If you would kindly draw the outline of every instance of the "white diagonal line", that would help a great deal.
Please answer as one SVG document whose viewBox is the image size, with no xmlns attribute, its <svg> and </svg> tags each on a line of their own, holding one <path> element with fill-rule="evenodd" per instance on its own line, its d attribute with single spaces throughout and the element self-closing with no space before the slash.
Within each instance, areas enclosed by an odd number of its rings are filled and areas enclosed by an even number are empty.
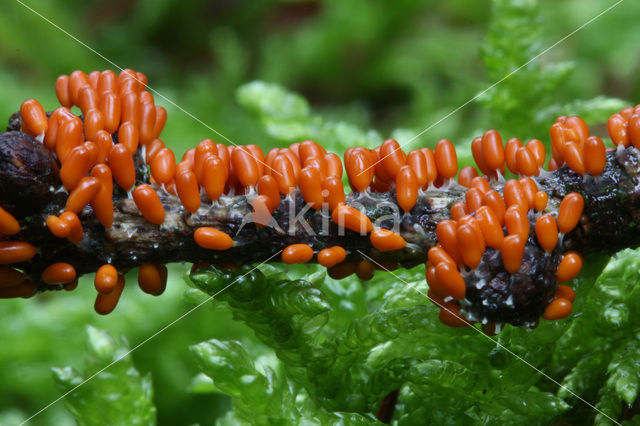
<svg viewBox="0 0 640 426">
<path fill-rule="evenodd" d="M 120 71 L 123 71 L 123 68 L 96 50 L 43 15 L 20 0 L 14 0 L 18 3 L 48 23 L 102 59 L 107 62 Z M 239 145 L 220 132 L 210 126 L 190 112 L 185 109 L 166 96 L 156 90 L 147 83 L 146 88 L 169 103 L 176 108 L 208 129 L 221 137 L 233 145 L 237 146 Z M 257 161 L 261 163 L 266 167 L 270 168 L 274 172 L 281 176 L 283 175 L 269 166 L 263 161 L 254 156 L 252 152 L 248 150 L 249 155 Z M 132 76 L 137 82 L 142 83 L 137 77 Z"/>
<path fill-rule="evenodd" d="M 430 298 L 417 288 L 401 278 L 393 272 L 389 270 L 375 260 L 368 256 L 360 250 L 357 250 L 361 255 L 377 265 L 382 269 L 390 273 L 396 278 L 407 285 L 420 294 L 426 297 L 432 302 L 442 309 L 453 315 L 458 319 L 462 321 L 469 327 L 474 330 L 487 339 L 509 353 L 522 362 L 559 387 L 565 390 L 584 403 L 616 424 L 621 426 L 621 424 L 580 396 L 567 387 L 560 383 L 550 376 L 530 363 L 526 360 L 503 345 L 498 340 L 494 340 L 480 329 L 475 327 L 463 317 L 452 311 L 445 306 L 440 304 L 438 301 Z"/>
<path fill-rule="evenodd" d="M 245 274 L 239 277 L 231 283 L 226 286 L 197 305 L 189 310 L 173 321 L 166 325 L 119 357 L 87 378 L 77 385 L 44 407 L 24 421 L 19 425 L 22 426 L 58 402 L 63 399 L 88 382 L 113 365 L 117 363 L 148 342 L 192 313 L 203 305 L 210 301 L 230 287 L 240 279 L 247 275 L 265 263 L 269 261 L 279 254 L 283 250 L 280 250 L 261 263 L 257 265 Z"/>
<path fill-rule="evenodd" d="M 361 171 L 359 175 L 374 167 L 384 159 L 403 147 L 407 145 L 427 132 L 477 99 L 531 63 L 584 28 L 622 3 L 625 0 L 619 0 L 593 17 L 586 22 L 563 37 L 559 40 L 536 55 L 523 64 L 516 68 L 500 79 L 468 100 L 464 103 L 433 123 L 416 135 L 385 156 L 379 159 L 376 163 Z"/>
</svg>

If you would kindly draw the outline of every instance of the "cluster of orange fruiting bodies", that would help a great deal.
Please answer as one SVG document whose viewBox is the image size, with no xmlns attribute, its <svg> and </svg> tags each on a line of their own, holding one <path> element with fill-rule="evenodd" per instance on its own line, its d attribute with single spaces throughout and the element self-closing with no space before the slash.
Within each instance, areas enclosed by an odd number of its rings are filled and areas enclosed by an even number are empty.
<svg viewBox="0 0 640 426">
<path fill-rule="evenodd" d="M 64 213 L 45 219 L 52 234 L 80 245 L 84 232 L 78 215 L 88 204 L 105 229 L 113 226 L 113 184 L 130 193 L 142 216 L 151 224 L 162 225 L 166 216 L 159 191 L 178 197 L 186 212 L 197 213 L 203 200 L 214 202 L 224 195 L 252 195 L 253 221 L 259 228 L 268 225 L 281 200 L 297 190 L 313 209 L 328 209 L 335 224 L 361 234 L 369 234 L 371 245 L 379 251 L 403 250 L 407 243 L 399 233 L 375 227 L 367 215 L 347 204 L 342 180 L 343 164 L 340 158 L 313 141 L 295 143 L 286 148 L 274 148 L 265 155 L 258 145 L 226 146 L 206 138 L 177 161 L 173 152 L 159 138 L 167 118 L 165 109 L 155 104 L 153 95 L 147 89 L 145 75 L 126 68 L 118 75 L 112 71 L 76 72 L 58 78 L 54 87 L 61 106 L 48 117 L 39 102 L 31 98 L 21 105 L 22 130 L 41 141 L 60 162 L 60 179 L 68 195 Z M 427 272 L 431 300 L 441 307 L 440 320 L 449 325 L 466 325 L 458 301 L 465 299 L 465 273 L 478 267 L 487 246 L 500 251 L 505 270 L 512 275 L 519 270 L 527 241 L 532 238 L 549 254 L 560 247 L 562 236 L 576 227 L 582 215 L 585 200 L 576 192 L 565 196 L 556 212 L 547 209 L 548 195 L 539 189 L 535 177 L 542 173 L 547 154 L 543 142 L 534 139 L 524 144 L 514 137 L 504 144 L 499 133 L 492 129 L 471 142 L 473 156 L 482 176 L 470 165 L 459 170 L 454 144 L 447 140 L 438 141 L 434 149 L 424 148 L 405 153 L 395 140 L 387 140 L 378 148 L 352 147 L 344 153 L 344 166 L 351 189 L 360 192 L 395 192 L 398 204 L 404 212 L 412 211 L 422 191 L 441 191 L 458 184 L 468 188 L 463 200 L 450 205 L 451 218 L 437 224 L 438 244 L 428 251 Z M 586 123 L 578 117 L 559 117 L 551 128 L 552 154 L 547 169 L 551 171 L 565 165 L 578 174 L 599 176 L 606 166 L 606 150 L 602 139 L 590 135 Z M 375 267 L 370 261 L 345 262 L 348 252 L 340 245 L 316 251 L 309 244 L 300 243 L 287 246 L 280 257 L 288 264 L 309 262 L 315 255 L 317 262 L 328 268 L 332 277 L 340 278 L 355 272 L 361 279 L 371 279 Z M 103 315 L 114 310 L 125 283 L 123 275 L 107 263 L 96 271 L 96 310 Z M 628 108 L 610 118 L 608 126 L 613 142 L 621 145 L 640 144 L 640 111 Z M 0 268 L 0 297 L 30 296 L 37 290 L 35 284 L 9 265 Z M 167 275 L 165 266 L 146 264 L 138 269 L 139 285 L 145 292 L 156 295 L 163 293 Z M 26 241 L 0 241 L 0 265 L 29 261 L 38 250 Z M 208 250 L 227 250 L 235 245 L 230 235 L 210 227 L 200 227 L 193 233 L 196 244 Z M 74 267 L 67 263 L 55 263 L 42 271 L 41 281 L 71 289 L 78 283 Z M 557 320 L 570 314 L 574 293 L 569 286 L 560 285 L 542 317 Z M 566 283 L 579 273 L 583 260 L 575 253 L 565 253 L 556 270 L 557 282 Z M 0 233 L 7 236 L 19 233 L 21 223 L 0 207 Z M 136 185 L 135 155 L 139 155 L 150 168 L 150 182 Z M 504 181 L 505 166 L 520 178 Z M 70 110 L 75 105 L 82 111 L 83 120 Z"/>
</svg>

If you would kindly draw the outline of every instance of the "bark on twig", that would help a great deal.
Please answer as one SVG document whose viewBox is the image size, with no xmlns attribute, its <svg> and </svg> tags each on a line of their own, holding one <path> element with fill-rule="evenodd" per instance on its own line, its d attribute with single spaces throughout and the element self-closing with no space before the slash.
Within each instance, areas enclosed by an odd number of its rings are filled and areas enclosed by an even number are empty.
<svg viewBox="0 0 640 426">
<path fill-rule="evenodd" d="M 329 212 L 309 209 L 298 193 L 284 198 L 273 215 L 274 225 L 259 229 L 252 222 L 251 196 L 225 196 L 213 203 L 203 196 L 201 207 L 194 215 L 186 212 L 179 199 L 162 190 L 158 191 L 166 212 L 165 222 L 160 226 L 149 223 L 142 217 L 130 196 L 119 188 L 114 193 L 114 226 L 107 230 L 99 223 L 88 206 L 79 214 L 85 233 L 79 245 L 52 236 L 44 222 L 50 214 L 58 215 L 63 211 L 67 195 L 61 187 L 58 177 L 58 164 L 47 148 L 19 130 L 19 120 L 12 116 L 8 132 L 0 134 L 0 204 L 20 220 L 22 231 L 9 239 L 28 241 L 40 250 L 31 261 L 16 266 L 25 271 L 42 290 L 48 287 L 38 281 L 42 270 L 54 262 L 72 263 L 79 274 L 93 272 L 104 263 L 110 263 L 122 272 L 145 263 L 190 262 L 207 262 L 217 264 L 243 264 L 263 261 L 293 243 L 311 244 L 315 252 L 338 244 L 346 249 L 350 260 L 361 260 L 360 251 L 377 261 L 395 261 L 407 267 L 426 262 L 427 250 L 436 243 L 435 228 L 441 220 L 448 218 L 450 205 L 462 199 L 466 189 L 454 183 L 450 187 L 421 192 L 416 206 L 406 214 L 398 207 L 394 193 L 350 193 L 346 203 L 361 209 L 377 226 L 396 229 L 408 243 L 403 250 L 381 253 L 371 246 L 369 237 L 341 229 L 331 221 Z M 555 255 L 545 260 L 532 232 L 530 256 L 525 255 L 524 262 L 532 262 L 520 277 L 503 277 L 498 281 L 529 280 L 533 286 L 540 280 L 552 282 L 536 298 L 548 298 L 551 287 L 555 288 L 553 276 L 560 254 L 571 248 L 583 253 L 595 252 L 613 253 L 623 248 L 640 245 L 640 204 L 637 179 L 640 168 L 640 151 L 630 148 L 607 152 L 607 164 L 604 175 L 597 177 L 579 175 L 564 167 L 554 172 L 545 172 L 535 179 L 540 189 L 549 195 L 548 211 L 555 211 L 563 197 L 571 191 L 583 194 L 585 202 L 584 214 L 578 227 L 564 238 Z M 233 236 L 235 247 L 225 251 L 205 250 L 194 243 L 193 233 L 200 226 L 210 226 Z M 487 274 L 497 276 L 503 271 L 499 256 L 490 248 L 482 261 Z M 137 183 L 148 182 L 148 172 L 139 151 L 136 156 Z M 470 292 L 468 298 L 485 297 L 500 286 Z M 493 187 L 500 192 L 502 185 L 496 182 Z M 467 288 L 473 287 L 468 279 Z"/>
</svg>

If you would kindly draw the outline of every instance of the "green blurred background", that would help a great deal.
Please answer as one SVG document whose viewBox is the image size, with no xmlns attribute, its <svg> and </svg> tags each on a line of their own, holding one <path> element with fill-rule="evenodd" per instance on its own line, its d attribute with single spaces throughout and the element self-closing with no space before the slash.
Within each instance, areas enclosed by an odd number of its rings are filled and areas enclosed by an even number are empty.
<svg viewBox="0 0 640 426">
<path fill-rule="evenodd" d="M 539 1 L 539 15 L 535 22 L 522 22 L 523 27 L 536 28 L 542 44 L 504 58 L 497 67 L 483 59 L 481 45 L 485 40 L 493 8 L 489 0 L 409 1 L 334 0 L 330 1 L 167 0 L 111 1 L 51 0 L 25 3 L 121 67 L 129 67 L 148 74 L 150 86 L 234 142 L 259 144 L 265 150 L 288 141 L 286 136 L 272 131 L 237 102 L 236 89 L 253 79 L 279 84 L 304 96 L 323 122 L 346 122 L 363 129 L 409 139 L 524 62 L 514 58 L 529 58 L 580 26 L 614 2 L 602 0 Z M 86 323 L 127 338 L 132 347 L 194 306 L 185 296 L 182 275 L 189 265 L 173 266 L 168 290 L 160 299 L 145 295 L 129 285 L 116 311 L 104 319 L 93 312 L 92 277 L 85 277 L 76 292 L 41 295 L 29 300 L 0 300 L 0 424 L 23 420 L 60 395 L 51 377 L 51 366 L 83 366 Z M 561 84 L 549 93 L 554 105 L 571 105 L 574 100 L 604 96 L 620 98 L 635 104 L 640 100 L 640 25 L 640 2 L 627 0 L 541 57 L 531 67 L 549 64 L 574 65 Z M 35 96 L 49 111 L 57 106 L 53 85 L 57 75 L 80 69 L 88 71 L 115 67 L 14 0 L 2 0 L 0 18 L 0 120 L 17 110 L 23 100 Z M 210 338 L 239 339 L 260 351 L 247 327 L 232 320 L 227 310 L 207 304 L 137 350 L 132 357 L 141 373 L 152 372 L 159 424 L 209 424 L 229 408 L 227 397 L 195 394 L 186 391 L 198 370 L 187 347 Z M 496 126 L 500 130 L 524 129 L 508 136 L 548 138 L 542 129 L 550 124 L 546 117 L 517 124 L 509 122 L 509 110 L 528 108 L 532 118 L 547 101 L 535 97 L 544 90 L 524 81 L 519 89 L 520 105 L 471 103 L 413 142 L 430 147 L 443 136 L 464 145 L 484 129 Z M 163 139 L 179 155 L 205 137 L 224 143 L 224 139 L 156 95 L 156 101 L 170 112 Z M 32 424 L 73 424 L 73 419 L 60 402 L 33 420 Z M 493 27 L 493 37 L 516 38 L 529 33 Z M 331 146 L 337 150 L 353 143 L 344 139 Z M 538 3 L 521 0 L 523 8 Z"/>
</svg>

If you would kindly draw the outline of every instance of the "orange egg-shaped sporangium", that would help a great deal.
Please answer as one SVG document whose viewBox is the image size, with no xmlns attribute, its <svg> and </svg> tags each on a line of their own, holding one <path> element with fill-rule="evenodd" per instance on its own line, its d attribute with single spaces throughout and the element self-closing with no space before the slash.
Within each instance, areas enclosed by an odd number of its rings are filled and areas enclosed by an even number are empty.
<svg viewBox="0 0 640 426">
<path fill-rule="evenodd" d="M 67 263 L 56 263 L 47 267 L 42 273 L 41 277 L 42 281 L 48 284 L 62 284 L 67 283 L 73 281 L 76 277 L 76 272 L 75 268 L 71 265 Z"/>
<path fill-rule="evenodd" d="M 340 226 L 358 233 L 370 233 L 373 229 L 373 225 L 368 217 L 363 213 L 350 206 L 340 204 L 332 211 L 332 220 Z"/>
<path fill-rule="evenodd" d="M 151 173 L 154 179 L 161 184 L 167 184 L 175 177 L 176 169 L 176 161 L 175 156 L 172 150 L 168 148 L 162 148 L 153 158 L 150 165 Z"/>
<path fill-rule="evenodd" d="M 482 176 L 484 177 L 474 177 L 471 181 L 471 188 L 475 188 L 479 190 L 483 195 L 488 192 L 491 191 L 491 187 L 486 177 Z"/>
<path fill-rule="evenodd" d="M 91 86 L 97 91 L 99 90 L 99 81 L 102 73 L 100 71 L 94 70 L 96 71 L 92 71 L 88 76 L 88 79 Z"/>
<path fill-rule="evenodd" d="M 328 205 L 329 210 L 333 212 L 338 206 L 343 205 L 346 201 L 343 184 L 337 176 L 329 176 L 322 181 L 323 194 Z"/>
<path fill-rule="evenodd" d="M 78 99 L 77 103 L 83 114 L 86 115 L 89 110 L 94 108 L 98 108 L 98 95 L 94 88 L 89 84 L 84 84 L 78 91 Z"/>
<path fill-rule="evenodd" d="M 113 180 L 111 170 L 106 164 L 97 164 L 91 171 L 91 176 L 98 178 L 101 182 L 101 188 L 91 201 L 92 208 L 97 218 L 105 228 L 111 228 L 113 221 L 113 202 L 112 198 L 113 190 Z"/>
<path fill-rule="evenodd" d="M 463 202 L 456 202 L 451 206 L 450 211 L 450 215 L 453 220 L 458 220 L 462 217 L 466 215 L 468 213 L 467 210 L 466 204 Z"/>
<path fill-rule="evenodd" d="M 199 227 L 194 233 L 194 241 L 201 247 L 212 250 L 226 250 L 233 247 L 234 243 L 232 239 L 228 234 L 210 227 Z"/>
<path fill-rule="evenodd" d="M 507 229 L 507 233 L 510 235 L 516 234 L 521 236 L 523 240 L 526 240 L 528 237 L 530 229 L 530 224 L 526 213 L 521 207 L 516 205 L 511 205 L 507 210 L 505 214 L 505 224 Z"/>
<path fill-rule="evenodd" d="M 286 247 L 283 251 L 281 256 L 283 262 L 287 264 L 304 263 L 308 262 L 313 256 L 313 250 L 310 245 L 304 244 L 293 244 Z"/>
<path fill-rule="evenodd" d="M 203 139 L 198 145 L 195 150 L 194 158 L 194 162 L 193 169 L 196 174 L 199 183 L 202 184 L 202 182 L 204 171 L 204 163 L 210 154 L 218 155 L 218 152 L 216 143 L 210 139 Z"/>
<path fill-rule="evenodd" d="M 558 212 L 558 217 L 557 222 L 559 231 L 566 234 L 574 229 L 579 222 L 583 212 L 584 206 L 584 198 L 579 194 L 574 192 L 566 195 L 561 202 Z"/>
<path fill-rule="evenodd" d="M 582 267 L 583 263 L 582 259 L 578 253 L 574 252 L 567 252 L 563 257 L 558 267 L 556 274 L 556 278 L 559 283 L 564 283 L 570 281 L 576 277 L 579 273 Z"/>
<path fill-rule="evenodd" d="M 102 294 L 108 294 L 112 292 L 115 288 L 117 284 L 118 278 L 118 273 L 115 267 L 109 264 L 105 264 L 100 267 L 96 273 L 94 281 L 94 285 L 97 291 Z"/>
<path fill-rule="evenodd" d="M 584 163 L 587 172 L 594 176 L 598 176 L 602 174 L 605 168 L 606 162 L 606 149 L 602 140 L 596 136 L 591 136 L 584 142 Z"/>
<path fill-rule="evenodd" d="M 439 222 L 436 228 L 436 233 L 439 243 L 444 249 L 454 260 L 459 265 L 463 265 L 463 261 L 458 249 L 456 236 L 457 224 L 455 220 L 444 220 Z"/>
<path fill-rule="evenodd" d="M 526 147 L 533 155 L 536 160 L 538 167 L 542 167 L 546 159 L 546 149 L 544 145 L 540 140 L 536 139 L 532 139 L 527 142 Z"/>
<path fill-rule="evenodd" d="M 496 130 L 487 130 L 482 137 L 481 141 L 482 145 L 482 151 L 485 163 L 491 170 L 500 170 L 504 164 L 504 150 L 501 136 Z"/>
<path fill-rule="evenodd" d="M 504 201 L 507 207 L 514 205 L 520 206 L 524 212 L 527 212 L 529 207 L 529 202 L 520 182 L 514 179 L 509 179 L 505 184 L 503 189 L 503 193 Z"/>
<path fill-rule="evenodd" d="M 551 252 L 556 247 L 558 240 L 558 230 L 555 218 L 548 214 L 544 214 L 536 219 L 535 230 L 536 236 L 541 247 L 547 252 Z"/>
<path fill-rule="evenodd" d="M 625 148 L 631 144 L 628 134 L 627 129 L 628 121 L 623 118 L 621 114 L 618 113 L 611 115 L 607 122 L 607 129 L 610 137 L 613 142 L 616 146 L 621 145 Z"/>
<path fill-rule="evenodd" d="M 116 183 L 126 191 L 129 191 L 133 186 L 135 182 L 135 167 L 132 154 L 129 149 L 122 144 L 118 143 L 113 146 L 110 151 L 107 160 Z"/>
<path fill-rule="evenodd" d="M 287 195 L 295 188 L 296 180 L 294 172 L 294 168 L 290 160 L 284 155 L 278 155 L 273 162 L 273 173 L 272 175 L 275 179 L 278 185 L 279 191 L 282 195 Z"/>
<path fill-rule="evenodd" d="M 292 167 L 294 176 L 294 182 L 296 182 L 298 177 L 299 172 L 301 169 L 301 164 L 299 159 L 295 153 L 290 149 L 285 148 L 280 150 L 280 154 L 278 155 L 284 156 L 288 159 Z"/>
<path fill-rule="evenodd" d="M 118 141 L 122 144 L 128 148 L 132 155 L 136 153 L 139 143 L 139 132 L 137 127 L 131 122 L 127 121 L 122 123 L 118 131 Z"/>
<path fill-rule="evenodd" d="M 381 145 L 379 155 L 379 160 L 390 179 L 393 180 L 402 166 L 406 165 L 406 156 L 397 141 L 392 139 L 388 139 Z"/>
<path fill-rule="evenodd" d="M 167 119 L 167 113 L 164 107 L 160 106 L 156 106 L 156 118 L 153 130 L 154 138 L 158 138 L 160 135 L 163 129 Z"/>
<path fill-rule="evenodd" d="M 442 139 L 436 144 L 435 151 L 435 161 L 439 176 L 440 175 L 447 179 L 450 179 L 455 177 L 458 171 L 457 155 L 453 145 L 448 139 Z"/>
<path fill-rule="evenodd" d="M 84 85 L 89 83 L 88 78 L 84 72 L 80 70 L 75 70 L 70 74 L 69 85 L 70 94 L 73 104 L 79 105 L 78 97 L 80 88 Z"/>
<path fill-rule="evenodd" d="M 150 142 L 154 139 L 154 129 L 156 118 L 156 108 L 152 100 L 151 102 L 143 102 L 141 105 L 141 121 L 139 130 L 140 142 L 141 144 L 145 145 Z"/>
<path fill-rule="evenodd" d="M 428 260 L 432 265 L 436 266 L 441 263 L 449 263 L 455 265 L 456 263 L 446 250 L 445 250 L 439 245 L 432 247 L 428 250 Z"/>
<path fill-rule="evenodd" d="M 506 164 L 510 171 L 515 174 L 519 174 L 519 168 L 517 164 L 517 152 L 519 148 L 523 147 L 523 143 L 519 139 L 515 138 L 512 138 L 507 141 L 505 148 L 505 158 Z"/>
<path fill-rule="evenodd" d="M 476 218 L 474 213 L 474 215 L 467 215 L 459 219 L 458 224 L 460 225 L 465 224 L 469 224 L 472 228 L 476 235 L 481 248 L 482 253 L 486 248 L 486 242 L 484 238 L 480 224 Z"/>
<path fill-rule="evenodd" d="M 301 193 L 305 201 L 313 208 L 317 210 L 321 210 L 324 199 L 322 193 L 322 182 L 319 171 L 315 168 L 311 167 L 304 167 L 299 174 L 299 185 Z"/>
<path fill-rule="evenodd" d="M 146 220 L 154 224 L 159 225 L 164 222 L 165 214 L 164 208 L 156 191 L 148 184 L 143 184 L 137 186 L 133 192 L 133 198 L 139 210 Z"/>
<path fill-rule="evenodd" d="M 24 130 L 33 135 L 34 136 L 43 135 L 46 131 L 48 127 L 48 120 L 45 112 L 41 104 L 36 99 L 28 99 L 21 104 L 20 113 Z"/>
<path fill-rule="evenodd" d="M 324 157 L 325 162 L 327 167 L 326 176 L 337 176 L 338 178 L 342 178 L 343 170 L 342 161 L 341 163 L 340 157 L 333 153 L 327 153 Z"/>
<path fill-rule="evenodd" d="M 104 116 L 100 110 L 95 107 L 87 112 L 84 121 L 84 131 L 86 140 L 95 141 L 97 132 L 104 129 Z"/>
<path fill-rule="evenodd" d="M 227 176 L 227 171 L 221 159 L 216 155 L 211 155 L 205 159 L 203 167 L 203 176 L 202 183 L 208 197 L 213 201 L 217 200 L 223 194 Z"/>
<path fill-rule="evenodd" d="M 409 212 L 415 205 L 417 200 L 419 187 L 414 173 L 410 166 L 406 165 L 400 168 L 396 176 L 396 197 L 399 205 L 405 212 Z"/>
<path fill-rule="evenodd" d="M 257 185 L 258 193 L 259 195 L 263 195 L 269 198 L 271 213 L 279 206 L 280 202 L 280 195 L 278 185 L 276 181 L 273 176 L 267 175 L 263 175 L 259 180 Z"/>
<path fill-rule="evenodd" d="M 421 188 L 427 184 L 427 161 L 425 156 L 423 152 L 419 150 L 412 150 L 407 156 L 406 162 L 413 172 L 416 178 L 417 183 L 419 188 Z"/>
<path fill-rule="evenodd" d="M 482 206 L 482 194 L 479 189 L 474 188 L 470 188 L 465 194 L 465 202 L 468 213 L 472 213 Z"/>
<path fill-rule="evenodd" d="M 536 159 L 533 154 L 528 148 L 524 147 L 520 147 L 516 152 L 516 162 L 519 175 L 530 176 L 537 176 L 539 173 L 539 167 L 537 163 Z"/>
<path fill-rule="evenodd" d="M 326 152 L 320 145 L 313 141 L 307 141 L 309 140 L 301 142 L 298 148 L 299 159 L 303 163 L 309 158 L 323 158 Z"/>
<path fill-rule="evenodd" d="M 483 195 L 483 205 L 488 207 L 492 210 L 499 222 L 501 226 L 504 224 L 504 216 L 506 212 L 506 206 L 503 198 L 498 192 L 494 190 L 490 190 Z"/>
<path fill-rule="evenodd" d="M 571 314 L 572 308 L 572 304 L 569 300 L 562 298 L 556 298 L 547 306 L 542 316 L 544 319 L 551 320 L 557 320 L 565 318 Z"/>
<path fill-rule="evenodd" d="M 343 262 L 346 257 L 346 250 L 339 246 L 332 246 L 334 247 L 327 248 L 320 251 L 317 256 L 317 260 L 319 264 L 327 268 L 330 268 Z"/>
<path fill-rule="evenodd" d="M 91 200 L 98 194 L 102 184 L 100 180 L 94 177 L 83 177 L 76 187 L 72 190 L 67 199 L 65 207 L 65 211 L 73 212 L 77 214 L 87 205 L 91 202 Z"/>
<path fill-rule="evenodd" d="M 465 299 L 466 289 L 465 283 L 456 265 L 446 262 L 442 262 L 436 266 L 436 278 L 441 287 L 451 296 L 455 299 Z"/>
<path fill-rule="evenodd" d="M 73 101 L 71 97 L 70 89 L 69 84 L 69 76 L 65 75 L 62 75 L 57 78 L 55 85 L 55 92 L 59 102 L 63 106 L 69 108 L 73 107 Z"/>
<path fill-rule="evenodd" d="M 113 144 L 112 136 L 105 130 L 100 130 L 96 132 L 95 137 L 93 141 L 97 147 L 97 151 L 96 162 L 97 164 L 106 162 L 106 159 L 110 151 Z"/>
<path fill-rule="evenodd" d="M 457 303 L 453 302 L 446 302 L 441 307 L 439 315 L 439 320 L 444 324 L 451 327 L 464 327 L 469 326 L 472 324 L 465 319 L 463 315 L 460 312 L 460 307 Z"/>
<path fill-rule="evenodd" d="M 55 152 L 56 149 L 57 137 L 60 126 L 65 119 L 67 114 L 71 115 L 71 112 L 67 108 L 61 107 L 55 110 L 51 115 L 48 120 L 48 127 L 45 133 L 43 140 L 44 145 L 50 150 Z"/>
<path fill-rule="evenodd" d="M 65 238 L 69 236 L 71 229 L 70 225 L 66 222 L 62 221 L 59 217 L 52 215 L 47 217 L 46 222 L 45 222 L 47 226 L 52 233 L 54 235 L 59 238 Z"/>
<path fill-rule="evenodd" d="M 384 229 L 376 229 L 370 234 L 370 239 L 372 246 L 378 250 L 383 251 L 390 251 L 402 249 L 406 246 L 406 242 L 402 236 L 390 230 Z"/>
<path fill-rule="evenodd" d="M 84 144 L 84 135 L 83 124 L 79 117 L 73 116 L 73 118 L 66 118 L 61 120 L 60 122 L 55 144 L 56 154 L 61 162 L 64 162 L 67 156 L 74 147 Z"/>
<path fill-rule="evenodd" d="M 481 206 L 476 212 L 475 216 L 481 228 L 481 230 L 487 246 L 497 249 L 501 248 L 504 237 L 502 226 L 494 212 L 488 206 Z"/>
<path fill-rule="evenodd" d="M 0 208 L 0 234 L 9 235 L 13 235 L 18 233 L 21 229 L 20 223 L 16 219 L 13 215 L 1 207 Z"/>
<path fill-rule="evenodd" d="M 248 187 L 252 187 L 256 185 L 259 178 L 259 172 L 258 167 L 253 155 L 249 150 L 249 149 L 243 146 L 237 146 L 232 152 L 230 157 L 232 166 L 241 185 Z"/>
<path fill-rule="evenodd" d="M 427 262 L 426 265 L 426 280 L 428 284 L 429 288 L 429 293 L 435 294 L 437 297 L 437 301 L 444 303 L 443 299 L 449 296 L 446 291 L 446 290 L 442 288 L 438 282 L 436 275 L 436 267 Z"/>
<path fill-rule="evenodd" d="M 546 192 L 542 191 L 537 191 L 535 195 L 534 196 L 534 208 L 539 212 L 544 211 L 546 208 L 548 201 L 548 196 Z"/>
<path fill-rule="evenodd" d="M 108 91 L 113 91 L 113 92 L 117 91 L 118 84 L 117 81 L 117 77 L 114 71 L 110 70 L 106 70 L 101 72 L 98 81 L 98 89 L 97 89 L 100 94 L 104 93 Z"/>
<path fill-rule="evenodd" d="M 141 117 L 141 107 L 139 98 L 139 94 L 136 92 L 130 91 L 125 93 L 121 94 L 121 122 L 132 122 L 136 127 L 140 127 Z"/>
<path fill-rule="evenodd" d="M 538 186 L 532 178 L 528 177 L 524 177 L 519 180 L 523 193 L 528 204 L 528 211 L 534 208 L 535 195 L 538 190 Z"/>
<path fill-rule="evenodd" d="M 564 160 L 569 168 L 575 172 L 579 174 L 585 174 L 586 170 L 584 162 L 584 153 L 582 148 L 577 142 L 569 141 L 564 144 L 562 151 L 562 155 Z"/>
<path fill-rule="evenodd" d="M 589 137 L 590 133 L 588 126 L 585 121 L 581 118 L 576 116 L 571 116 L 566 119 L 564 124 L 565 128 L 572 130 L 577 137 L 577 141 L 576 139 L 575 142 L 582 143 Z"/>
<path fill-rule="evenodd" d="M 369 157 L 366 153 L 363 148 L 356 148 L 347 156 L 345 153 L 345 165 L 352 190 L 362 192 L 366 190 L 372 182 L 374 175 L 374 171 L 373 164 L 370 162 Z"/>
<path fill-rule="evenodd" d="M 79 219 L 76 213 L 68 211 L 66 211 L 59 216 L 62 221 L 68 224 L 70 231 L 67 239 L 75 244 L 79 244 L 82 240 L 83 236 L 83 229 L 82 224 Z"/>
<path fill-rule="evenodd" d="M 93 71 L 88 74 L 88 79 L 90 86 L 96 90 L 98 90 L 98 85 L 101 72 L 96 70 Z"/>
<path fill-rule="evenodd" d="M 36 253 L 36 248 L 32 245 L 26 242 L 20 241 L 0 241 L 0 264 L 10 264 L 28 261 L 34 257 Z"/>
<path fill-rule="evenodd" d="M 275 158 L 279 155 L 280 148 L 274 148 L 270 150 L 269 150 L 265 158 L 265 174 L 268 175 L 272 175 L 273 173 L 273 166 Z"/>
<path fill-rule="evenodd" d="M 194 213 L 199 209 L 201 201 L 200 196 L 200 190 L 195 173 L 190 168 L 177 173 L 176 178 L 176 187 L 178 195 L 184 208 L 189 212 Z"/>
<path fill-rule="evenodd" d="M 432 150 L 428 148 L 421 148 L 420 151 L 424 154 L 426 162 L 426 168 L 427 180 L 423 188 L 425 189 L 434 182 L 437 178 L 438 171 L 435 160 L 435 156 Z"/>
<path fill-rule="evenodd" d="M 469 188 L 473 179 L 478 176 L 478 174 L 475 168 L 471 166 L 464 166 L 460 171 L 458 177 L 458 183 L 463 186 Z"/>
<path fill-rule="evenodd" d="M 319 172 L 322 180 L 327 176 L 326 171 L 326 164 L 324 158 L 320 157 L 310 157 L 303 163 L 303 168 L 306 167 L 315 168 Z M 373 170 L 370 171 L 373 177 Z"/>
<path fill-rule="evenodd" d="M 260 228 L 268 225 L 271 221 L 272 217 L 272 213 L 270 207 L 270 202 L 267 196 L 263 195 L 258 195 L 253 201 L 252 205 L 253 211 L 252 219 L 255 225 Z"/>
<path fill-rule="evenodd" d="M 73 190 L 84 176 L 88 173 L 92 166 L 90 159 L 90 152 L 83 146 L 78 146 L 71 151 L 60 169 L 60 179 L 66 190 Z"/>
<path fill-rule="evenodd" d="M 632 144 L 635 148 L 640 149 L 640 114 L 636 113 L 630 117 L 627 126 L 627 132 L 630 140 Z"/>
<path fill-rule="evenodd" d="M 570 287 L 566 285 L 559 285 L 556 287 L 556 291 L 554 297 L 555 298 L 563 298 L 568 300 L 572 303 L 575 299 L 576 295 L 574 290 Z"/>
<path fill-rule="evenodd" d="M 159 294 L 166 283 L 163 283 L 163 278 L 160 270 L 157 265 L 149 264 L 143 264 L 138 269 L 138 285 L 142 291 L 148 294 L 155 295 Z"/>
<path fill-rule="evenodd" d="M 482 137 L 477 137 L 473 139 L 471 145 L 471 149 L 474 160 L 480 171 L 486 175 L 492 174 L 492 170 L 487 166 L 482 149 Z"/>
<path fill-rule="evenodd" d="M 254 144 L 250 144 L 246 146 L 255 161 L 258 169 L 258 175 L 261 176 L 264 174 L 265 164 L 265 159 L 264 154 L 261 148 Z"/>
<path fill-rule="evenodd" d="M 118 275 L 118 279 L 115 287 L 112 291 L 107 294 L 98 293 L 94 306 L 96 312 L 101 315 L 106 315 L 112 312 L 116 307 L 125 285 L 125 279 L 124 275 Z"/>
<path fill-rule="evenodd" d="M 512 235 L 509 235 L 504 238 L 501 251 L 503 263 L 505 270 L 511 274 L 515 274 L 521 267 L 524 254 L 526 240 L 516 233 Z"/>
<path fill-rule="evenodd" d="M 161 150 L 165 148 L 163 141 L 159 139 L 155 139 L 149 143 L 146 147 L 145 158 L 145 163 L 151 165 L 154 158 Z M 174 157 L 175 159 L 175 154 Z"/>
<path fill-rule="evenodd" d="M 564 163 L 563 161 L 559 163 L 560 162 L 557 162 L 555 158 L 550 158 L 547 169 L 549 171 L 554 171 L 560 168 Z"/>
<path fill-rule="evenodd" d="M 479 241 L 479 237 L 471 224 L 466 224 L 461 224 L 457 227 L 456 236 L 458 245 L 458 249 L 466 265 L 474 270 L 478 266 L 484 253 L 483 246 L 484 241 Z"/>
</svg>

